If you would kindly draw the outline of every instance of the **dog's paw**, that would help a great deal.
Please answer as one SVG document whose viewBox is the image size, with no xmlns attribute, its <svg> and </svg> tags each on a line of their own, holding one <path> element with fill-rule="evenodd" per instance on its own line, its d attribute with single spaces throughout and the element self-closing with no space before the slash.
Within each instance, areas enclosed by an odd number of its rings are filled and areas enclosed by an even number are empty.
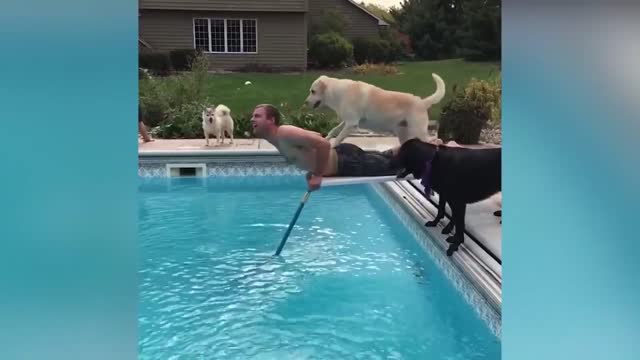
<svg viewBox="0 0 640 360">
<path fill-rule="evenodd" d="M 453 229 L 454 225 L 453 221 L 451 221 L 445 226 L 441 232 L 444 235 L 450 234 Z"/>
<path fill-rule="evenodd" d="M 424 224 L 425 227 L 433 227 L 437 225 L 439 221 L 433 220 L 431 221 L 429 221 Z"/>
<path fill-rule="evenodd" d="M 451 244 L 447 250 L 446 253 L 449 257 L 453 255 L 459 248 L 459 244 Z"/>
<path fill-rule="evenodd" d="M 461 240 L 459 239 L 454 235 L 446 238 L 446 242 L 451 243 L 449 244 L 453 244 L 457 243 L 460 244 L 464 242 L 464 239 Z"/>
<path fill-rule="evenodd" d="M 450 237 L 445 240 L 450 244 L 447 250 L 447 256 L 452 256 L 454 252 L 458 250 L 460 245 L 463 243 L 463 240 L 461 241 L 457 239 L 453 236 Z"/>
</svg>

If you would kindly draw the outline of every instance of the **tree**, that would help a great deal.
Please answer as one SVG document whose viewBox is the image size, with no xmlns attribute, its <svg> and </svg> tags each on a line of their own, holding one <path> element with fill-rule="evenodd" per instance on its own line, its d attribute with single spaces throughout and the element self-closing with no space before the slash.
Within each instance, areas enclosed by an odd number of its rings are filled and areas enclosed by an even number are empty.
<svg viewBox="0 0 640 360">
<path fill-rule="evenodd" d="M 460 41 L 460 47 L 459 54 L 468 60 L 484 61 L 493 60 L 501 60 L 501 0 L 466 0 L 465 5 L 463 19 L 463 25 L 457 36 Z"/>
<path fill-rule="evenodd" d="M 446 59 L 456 56 L 459 44 L 458 37 L 458 30 L 462 23 L 462 0 L 406 0 L 397 8 L 392 8 L 389 13 L 396 21 L 400 30 L 410 37 L 412 46 L 418 57 L 428 60 Z"/>
<path fill-rule="evenodd" d="M 408 35 L 412 45 L 419 58 L 430 60 L 463 57 L 468 60 L 501 60 L 501 0 L 405 0 L 399 7 L 390 9 L 390 13 L 400 30 Z"/>
<path fill-rule="evenodd" d="M 379 18 L 380 18 L 392 26 L 396 25 L 395 24 L 395 20 L 388 9 L 386 9 L 378 5 L 371 3 L 365 3 L 362 0 L 359 4 L 371 13 Z"/>
</svg>

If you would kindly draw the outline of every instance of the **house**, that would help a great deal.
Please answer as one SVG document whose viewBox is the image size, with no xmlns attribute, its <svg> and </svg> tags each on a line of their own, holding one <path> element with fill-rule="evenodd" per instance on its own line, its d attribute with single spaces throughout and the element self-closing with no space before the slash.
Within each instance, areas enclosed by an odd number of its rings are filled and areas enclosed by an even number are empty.
<svg viewBox="0 0 640 360">
<path fill-rule="evenodd" d="M 148 48 L 158 51 L 170 51 L 176 49 L 200 49 L 209 57 L 212 69 L 232 70 L 250 66 L 258 66 L 281 70 L 305 70 L 307 63 L 307 34 L 313 21 L 323 15 L 324 9 L 338 10 L 351 19 L 345 35 L 349 38 L 372 36 L 377 35 L 380 28 L 389 25 L 352 0 L 281 0 L 277 1 L 259 0 L 139 0 L 139 49 Z"/>
</svg>

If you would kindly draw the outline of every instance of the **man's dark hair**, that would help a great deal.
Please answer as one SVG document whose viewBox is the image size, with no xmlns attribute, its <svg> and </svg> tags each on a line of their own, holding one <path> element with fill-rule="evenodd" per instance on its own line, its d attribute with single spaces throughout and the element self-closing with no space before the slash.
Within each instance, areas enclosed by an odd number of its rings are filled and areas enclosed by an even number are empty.
<svg viewBox="0 0 640 360">
<path fill-rule="evenodd" d="M 270 104 L 261 104 L 256 106 L 256 108 L 263 108 L 265 109 L 266 117 L 269 118 L 273 118 L 274 120 L 275 125 L 279 126 L 280 124 L 280 113 L 278 109 L 274 106 Z"/>
</svg>

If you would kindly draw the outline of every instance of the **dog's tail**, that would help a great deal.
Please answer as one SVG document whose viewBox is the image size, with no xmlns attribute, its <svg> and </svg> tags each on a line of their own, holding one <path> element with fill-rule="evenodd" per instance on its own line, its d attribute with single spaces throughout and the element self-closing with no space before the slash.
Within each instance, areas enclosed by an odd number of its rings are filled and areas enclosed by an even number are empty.
<svg viewBox="0 0 640 360">
<path fill-rule="evenodd" d="M 216 113 L 221 115 L 218 116 L 226 116 L 230 115 L 231 111 L 227 106 L 221 104 L 216 107 Z"/>
<path fill-rule="evenodd" d="M 431 95 L 427 97 L 422 100 L 426 108 L 428 108 L 435 104 L 439 103 L 443 99 L 445 95 L 445 84 L 443 80 L 436 74 L 432 72 L 432 76 L 436 84 L 436 91 Z"/>
</svg>

